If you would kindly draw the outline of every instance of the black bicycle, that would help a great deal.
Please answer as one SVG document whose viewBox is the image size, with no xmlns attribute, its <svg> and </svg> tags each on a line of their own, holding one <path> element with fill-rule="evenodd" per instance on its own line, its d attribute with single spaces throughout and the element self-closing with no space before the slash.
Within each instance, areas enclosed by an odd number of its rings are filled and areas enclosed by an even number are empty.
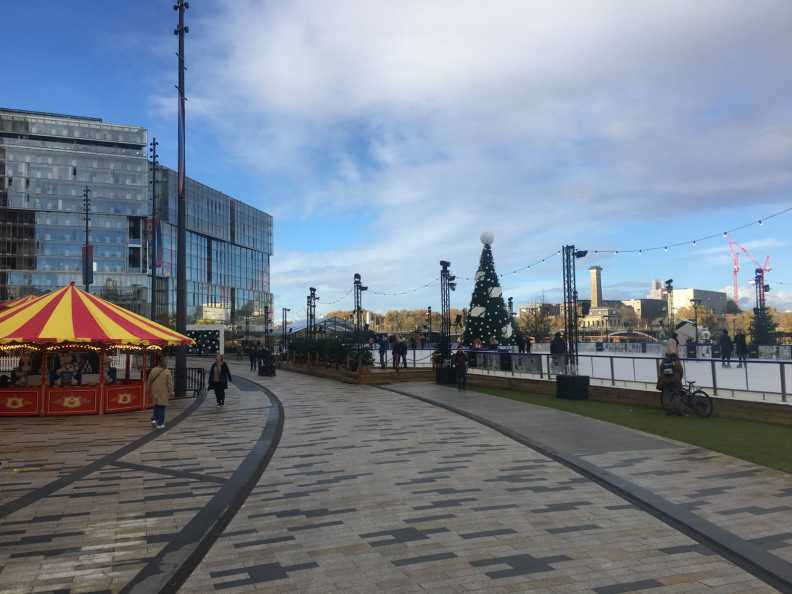
<svg viewBox="0 0 792 594">
<path fill-rule="evenodd" d="M 688 381 L 686 386 L 681 388 L 681 399 L 683 406 L 692 411 L 698 416 L 705 418 L 709 418 L 713 412 L 713 402 L 710 396 L 703 390 L 695 387 L 695 381 Z M 664 409 L 668 410 L 672 410 L 672 393 L 664 391 L 661 392 L 661 404 Z"/>
</svg>

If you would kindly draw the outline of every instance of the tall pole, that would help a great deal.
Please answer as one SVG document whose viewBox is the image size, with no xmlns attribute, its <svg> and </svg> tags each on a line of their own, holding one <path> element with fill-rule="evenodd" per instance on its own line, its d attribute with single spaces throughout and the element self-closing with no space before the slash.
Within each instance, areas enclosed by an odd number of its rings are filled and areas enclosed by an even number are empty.
<svg viewBox="0 0 792 594">
<path fill-rule="evenodd" d="M 85 185 L 83 194 L 84 202 L 84 222 L 85 228 L 84 232 L 83 267 L 83 280 L 86 292 L 88 292 L 93 279 L 93 263 L 92 250 L 89 241 L 89 212 L 91 203 L 90 200 L 90 194 L 91 190 Z"/>
<path fill-rule="evenodd" d="M 576 376 L 578 361 L 578 342 L 579 338 L 576 278 L 576 259 L 586 256 L 587 250 L 576 250 L 575 245 L 566 245 L 562 247 L 563 261 L 564 318 L 567 347 L 567 372 Z"/>
<path fill-rule="evenodd" d="M 185 35 L 189 29 L 184 25 L 185 13 L 189 3 L 184 0 L 177 0 L 174 9 L 178 11 L 178 26 L 174 33 L 178 36 L 178 175 L 177 183 L 178 203 L 177 262 L 177 276 L 176 323 L 178 332 L 185 334 L 187 323 L 186 239 L 185 148 L 186 122 L 185 105 L 185 80 L 184 49 Z M 184 396 L 186 392 L 186 347 L 180 346 L 176 348 L 175 377 L 175 392 L 177 396 Z"/>
<path fill-rule="evenodd" d="M 444 260 L 440 262 L 441 270 L 441 347 L 444 357 L 450 357 L 450 328 L 451 324 L 450 313 L 450 292 L 456 289 L 455 277 L 450 272 L 450 262 Z"/>
<path fill-rule="evenodd" d="M 283 307 L 282 310 L 282 333 L 283 337 L 282 352 L 285 352 L 287 349 L 287 314 L 291 309 Z"/>
<path fill-rule="evenodd" d="M 692 306 L 694 311 L 694 319 L 695 339 L 695 343 L 697 346 L 699 337 L 698 318 L 698 306 L 702 303 L 702 299 L 695 298 L 690 300 Z"/>
<path fill-rule="evenodd" d="M 157 147 L 159 143 L 154 137 L 150 144 L 151 166 L 151 194 L 152 204 L 151 227 L 151 236 L 149 257 L 151 269 L 151 310 L 150 317 L 152 321 L 156 321 L 156 279 L 157 257 L 157 220 L 156 191 L 158 159 Z"/>
<path fill-rule="evenodd" d="M 427 342 L 431 349 L 432 331 L 432 310 L 431 306 L 427 306 L 428 330 L 428 337 Z"/>
<path fill-rule="evenodd" d="M 674 315 L 673 306 L 674 308 L 673 299 L 673 279 L 669 279 L 665 281 L 665 286 L 667 305 L 668 332 L 670 337 L 674 332 Z"/>
<path fill-rule="evenodd" d="M 362 292 L 368 289 L 368 287 L 362 285 L 361 275 L 357 273 L 354 276 L 353 290 L 354 294 L 354 327 L 355 343 L 357 346 L 360 342 L 360 336 L 363 324 L 362 321 L 363 314 L 362 303 Z"/>
<path fill-rule="evenodd" d="M 265 305 L 264 308 L 264 344 L 266 348 L 270 348 L 269 339 L 269 306 Z"/>
</svg>

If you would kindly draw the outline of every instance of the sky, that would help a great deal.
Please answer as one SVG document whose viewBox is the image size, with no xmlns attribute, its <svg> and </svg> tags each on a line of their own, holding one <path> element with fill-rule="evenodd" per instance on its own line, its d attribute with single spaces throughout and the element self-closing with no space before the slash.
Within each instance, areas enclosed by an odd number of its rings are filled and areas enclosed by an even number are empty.
<svg viewBox="0 0 792 594">
<path fill-rule="evenodd" d="M 356 271 L 368 287 L 363 306 L 377 311 L 439 305 L 439 260 L 450 260 L 459 281 L 451 306 L 468 306 L 484 230 L 495 234 L 493 251 L 504 292 L 518 303 L 559 300 L 561 288 L 560 246 L 572 243 L 590 254 L 577 262 L 580 297 L 588 297 L 588 266 L 602 265 L 605 299 L 645 297 L 652 279 L 674 279 L 675 286 L 731 291 L 731 264 L 723 231 L 764 220 L 731 234 L 761 262 L 770 255 L 770 304 L 792 309 L 792 262 L 789 257 L 792 213 L 767 220 L 768 215 L 792 206 L 792 8 L 787 0 L 675 0 L 421 1 L 339 0 L 333 1 L 192 0 L 187 15 L 187 175 L 273 214 L 275 231 L 271 281 L 276 307 L 303 312 L 308 286 L 318 288 L 320 313 L 353 307 L 349 291 Z M 162 164 L 176 166 L 176 16 L 170 1 L 10 0 L 3 4 L 5 27 L 0 106 L 100 117 L 110 122 L 143 125 L 159 140 Z M 744 307 L 753 307 L 753 263 L 743 257 L 740 279 Z M 689 241 L 690 245 L 638 254 L 597 254 Z"/>
</svg>

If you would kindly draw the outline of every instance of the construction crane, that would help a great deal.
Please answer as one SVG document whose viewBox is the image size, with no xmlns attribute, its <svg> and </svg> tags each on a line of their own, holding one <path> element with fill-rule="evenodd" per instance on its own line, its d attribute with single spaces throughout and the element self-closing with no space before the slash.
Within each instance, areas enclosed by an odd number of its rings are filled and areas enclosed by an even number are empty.
<svg viewBox="0 0 792 594">
<path fill-rule="evenodd" d="M 734 241 L 732 237 L 727 234 L 727 238 L 732 265 L 732 284 L 733 298 L 735 303 L 739 303 L 739 286 L 740 254 L 746 256 L 755 266 L 754 284 L 756 285 L 756 307 L 761 308 L 765 308 L 765 293 L 769 291 L 769 287 L 765 282 L 765 274 L 772 270 L 769 265 L 771 256 L 767 256 L 763 264 L 760 264 L 758 260 L 750 253 L 746 247 Z"/>
<path fill-rule="evenodd" d="M 739 303 L 739 282 L 740 260 L 740 246 L 727 234 L 726 236 L 728 243 L 729 250 L 732 263 L 732 283 L 733 299 L 736 305 Z"/>
</svg>

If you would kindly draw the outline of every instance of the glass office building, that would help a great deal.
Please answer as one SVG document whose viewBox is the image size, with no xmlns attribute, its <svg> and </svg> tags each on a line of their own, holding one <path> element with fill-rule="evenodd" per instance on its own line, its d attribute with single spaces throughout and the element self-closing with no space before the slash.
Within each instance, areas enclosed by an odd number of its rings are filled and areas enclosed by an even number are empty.
<svg viewBox="0 0 792 594">
<path fill-rule="evenodd" d="M 82 248 L 85 241 L 84 189 L 90 189 L 89 240 L 94 250 L 91 292 L 145 315 L 150 315 L 151 281 L 150 266 L 155 256 L 149 250 L 152 231 L 151 171 L 147 156 L 147 132 L 143 127 L 105 123 L 99 119 L 0 108 L 0 300 L 50 291 L 73 281 L 82 285 Z M 260 315 L 266 305 L 271 307 L 269 260 L 272 253 L 272 216 L 189 178 L 186 185 L 187 207 L 187 284 L 188 322 L 205 321 L 228 324 L 246 315 Z M 175 317 L 176 289 L 176 228 L 177 214 L 176 173 L 160 166 L 156 186 L 160 242 L 156 283 L 158 321 L 171 322 Z"/>
</svg>

